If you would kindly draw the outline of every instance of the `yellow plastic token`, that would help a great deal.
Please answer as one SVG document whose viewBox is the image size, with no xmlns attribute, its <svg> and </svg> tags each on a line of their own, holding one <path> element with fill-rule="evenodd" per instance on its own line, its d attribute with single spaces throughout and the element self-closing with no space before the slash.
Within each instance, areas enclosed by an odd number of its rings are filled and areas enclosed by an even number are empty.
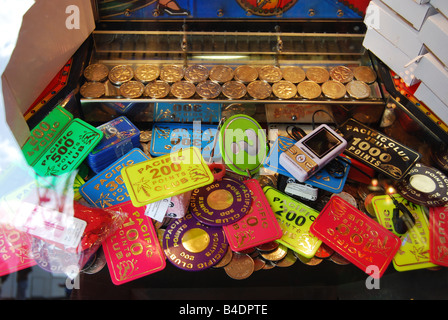
<svg viewBox="0 0 448 320">
<path fill-rule="evenodd" d="M 273 210 L 283 232 L 283 236 L 276 241 L 303 256 L 307 258 L 312 258 L 322 243 L 322 241 L 310 233 L 310 227 L 319 214 L 319 212 L 287 195 L 267 185 L 263 190 L 270 205 Z"/>
<path fill-rule="evenodd" d="M 377 196 L 372 198 L 372 204 L 376 214 L 379 223 L 387 229 L 401 237 L 402 242 L 400 248 L 392 261 L 395 269 L 398 271 L 405 271 L 418 269 L 435 267 L 436 265 L 430 262 L 429 222 L 422 206 L 410 202 L 396 194 L 392 196 L 399 202 L 405 205 L 407 209 L 411 212 L 415 220 L 415 224 L 403 235 L 398 234 L 394 229 L 393 220 L 393 211 L 395 206 L 389 195 L 385 195 Z"/>
<path fill-rule="evenodd" d="M 205 162 L 199 149 L 195 147 L 187 148 L 162 156 L 138 163 L 134 165 L 125 167 L 121 171 L 122 177 L 134 206 L 138 207 L 195 189 L 212 183 L 214 179 L 211 171 Z"/>
</svg>

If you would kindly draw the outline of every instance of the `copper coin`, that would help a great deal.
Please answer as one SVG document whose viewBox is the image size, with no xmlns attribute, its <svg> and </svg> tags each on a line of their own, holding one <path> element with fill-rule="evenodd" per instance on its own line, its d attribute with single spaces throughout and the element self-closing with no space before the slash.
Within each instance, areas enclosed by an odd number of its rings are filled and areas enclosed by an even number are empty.
<svg viewBox="0 0 448 320">
<path fill-rule="evenodd" d="M 272 87 L 271 86 L 267 81 L 262 80 L 258 80 L 252 82 L 247 85 L 247 91 L 252 98 L 262 100 L 267 98 L 271 95 L 272 91 Z"/>
<path fill-rule="evenodd" d="M 224 267 L 226 274 L 233 279 L 237 280 L 241 280 L 246 279 L 254 272 L 254 261 L 249 255 L 245 254 L 234 254 L 229 264 Z"/>
<path fill-rule="evenodd" d="M 205 99 L 213 99 L 219 96 L 221 92 L 221 86 L 219 83 L 212 81 L 208 80 L 198 84 L 196 87 L 196 91 L 198 95 Z"/>
<path fill-rule="evenodd" d="M 145 84 L 155 80 L 159 77 L 160 73 L 160 68 L 156 65 L 145 64 L 137 67 L 134 72 L 134 78 L 139 81 L 140 81 Z"/>
<path fill-rule="evenodd" d="M 275 241 L 270 241 L 272 242 L 263 243 L 265 244 L 258 245 L 256 249 L 260 251 L 261 252 L 271 252 L 279 247 L 279 243 Z"/>
<path fill-rule="evenodd" d="M 300 83 L 299 83 L 297 87 L 298 94 L 302 97 L 306 99 L 313 99 L 318 98 L 321 94 L 321 87 L 316 83 L 312 81 L 304 81 Z"/>
<path fill-rule="evenodd" d="M 183 68 L 175 65 L 173 65 L 163 66 L 160 72 L 160 80 L 163 80 L 170 83 L 177 82 L 182 80 L 184 76 L 184 72 Z"/>
<path fill-rule="evenodd" d="M 174 83 L 171 87 L 171 91 L 170 92 L 176 97 L 180 99 L 185 99 L 190 98 L 194 95 L 196 91 L 195 86 L 193 83 L 186 81 L 179 81 Z"/>
<path fill-rule="evenodd" d="M 184 74 L 185 79 L 194 83 L 197 83 L 202 82 L 207 80 L 209 76 L 209 72 L 208 68 L 202 65 L 192 65 L 185 70 L 185 76 Z"/>
<path fill-rule="evenodd" d="M 224 267 L 229 264 L 232 259 L 233 255 L 233 251 L 232 251 L 229 246 L 228 249 L 225 255 L 220 262 L 219 262 L 213 267 L 216 268 L 220 268 Z"/>
<path fill-rule="evenodd" d="M 109 73 L 108 77 L 111 83 L 115 85 L 120 85 L 126 82 L 131 81 L 134 76 L 134 73 L 133 68 L 127 65 L 118 65 L 111 69 Z"/>
<path fill-rule="evenodd" d="M 146 85 L 145 90 L 144 92 L 146 96 L 148 96 L 152 98 L 158 99 L 166 97 L 169 94 L 170 90 L 170 85 L 164 81 L 158 80 L 156 80 Z"/>
<path fill-rule="evenodd" d="M 120 86 L 120 94 L 125 98 L 131 98 L 129 99 L 135 98 L 139 98 L 143 93 L 145 89 L 145 87 L 141 82 L 137 81 L 128 81 Z"/>
<path fill-rule="evenodd" d="M 105 87 L 104 83 L 100 82 L 86 82 L 80 89 L 80 94 L 85 98 L 90 98 L 88 99 L 95 98 L 99 98 L 105 94 Z"/>
<path fill-rule="evenodd" d="M 371 89 L 370 88 L 365 82 L 361 81 L 354 80 L 346 84 L 346 88 L 347 92 L 350 96 L 351 97 L 357 99 L 365 99 L 369 97 L 371 93 Z"/>
<path fill-rule="evenodd" d="M 350 68 L 343 66 L 337 66 L 330 69 L 329 73 L 332 80 L 338 81 L 344 84 L 352 80 L 353 80 L 354 75 Z"/>
<path fill-rule="evenodd" d="M 315 266 L 320 264 L 320 263 L 324 260 L 316 257 L 308 258 L 307 258 L 303 256 L 299 255 L 297 255 L 297 258 L 303 263 L 309 266 Z"/>
<path fill-rule="evenodd" d="M 230 66 L 222 65 L 217 65 L 219 66 L 214 66 L 210 71 L 209 76 L 210 80 L 215 81 L 220 83 L 224 83 L 232 80 L 234 76 L 234 72 L 232 68 Z"/>
<path fill-rule="evenodd" d="M 263 66 L 263 67 L 259 69 L 258 74 L 260 80 L 263 80 L 268 82 L 273 83 L 277 82 L 281 80 L 283 76 L 282 71 L 281 69 L 275 66 Z"/>
<path fill-rule="evenodd" d="M 258 271 L 264 268 L 264 267 L 266 263 L 262 258 L 258 257 L 254 258 L 253 257 L 254 265 L 254 271 Z"/>
<path fill-rule="evenodd" d="M 278 261 L 282 259 L 287 255 L 288 249 L 287 247 L 281 244 L 280 244 L 277 249 L 274 250 L 270 252 L 266 252 L 260 253 L 261 257 L 265 259 L 265 260 L 274 261 Z"/>
<path fill-rule="evenodd" d="M 292 82 L 284 80 L 280 80 L 282 81 L 277 82 L 272 85 L 272 90 L 275 96 L 276 96 L 281 99 L 289 99 L 294 97 L 297 93 L 297 87 Z"/>
<path fill-rule="evenodd" d="M 84 73 L 83 73 L 85 78 L 89 81 L 95 82 L 98 81 L 103 81 L 107 79 L 109 72 L 109 70 L 107 66 L 103 64 L 92 64 L 85 68 Z"/>
<path fill-rule="evenodd" d="M 370 84 L 376 81 L 377 77 L 377 75 L 375 71 L 370 67 L 366 66 L 358 66 L 360 67 L 356 67 L 353 71 L 354 76 L 357 80 L 362 81 L 368 84 Z"/>
<path fill-rule="evenodd" d="M 350 263 L 349 261 L 337 252 L 335 252 L 329 259 L 333 262 L 339 265 L 349 265 Z"/>
<path fill-rule="evenodd" d="M 256 68 L 248 65 L 244 65 L 237 67 L 234 72 L 234 79 L 240 81 L 247 83 L 249 83 L 255 81 L 258 77 L 258 72 Z"/>
<path fill-rule="evenodd" d="M 222 92 L 227 98 L 232 99 L 239 99 L 245 96 L 247 92 L 247 88 L 246 87 L 242 82 L 236 81 L 230 81 L 225 83 L 222 87 Z"/>
<path fill-rule="evenodd" d="M 305 71 L 300 67 L 296 66 L 290 66 L 282 69 L 283 79 L 287 81 L 289 81 L 293 83 L 298 83 L 304 81 L 306 77 Z"/>
<path fill-rule="evenodd" d="M 346 89 L 344 85 L 341 82 L 333 80 L 330 80 L 323 83 L 321 88 L 322 92 L 327 98 L 334 99 L 339 99 L 344 97 L 346 93 Z"/>
<path fill-rule="evenodd" d="M 308 80 L 313 81 L 317 83 L 323 83 L 329 80 L 329 73 L 325 68 L 321 67 L 309 67 L 306 71 L 306 76 Z"/>
<path fill-rule="evenodd" d="M 285 257 L 282 259 L 276 262 L 276 266 L 281 267 L 289 267 L 293 265 L 296 261 L 297 259 L 292 250 L 288 250 L 288 251 Z"/>
</svg>

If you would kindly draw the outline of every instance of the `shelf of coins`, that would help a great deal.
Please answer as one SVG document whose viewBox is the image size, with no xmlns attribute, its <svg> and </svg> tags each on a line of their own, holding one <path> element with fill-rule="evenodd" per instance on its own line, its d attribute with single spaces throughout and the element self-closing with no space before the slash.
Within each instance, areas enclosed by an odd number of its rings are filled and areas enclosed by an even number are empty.
<svg viewBox="0 0 448 320">
<path fill-rule="evenodd" d="M 307 103 L 311 102 L 356 104 L 361 103 L 382 104 L 383 102 L 377 79 L 376 72 L 369 66 L 348 66 L 344 65 L 324 66 L 305 66 L 291 65 L 285 66 L 263 65 L 259 66 L 251 65 L 240 65 L 236 66 L 222 65 L 215 65 L 211 66 L 196 64 L 185 67 L 173 64 L 160 66 L 155 64 L 125 65 L 127 64 L 109 66 L 101 63 L 92 63 L 84 71 L 85 82 L 80 89 L 81 96 L 87 100 L 110 101 L 134 99 L 152 101 L 173 101 L 184 100 L 198 102 L 209 101 L 226 103 L 230 101 L 281 103 Z"/>
</svg>

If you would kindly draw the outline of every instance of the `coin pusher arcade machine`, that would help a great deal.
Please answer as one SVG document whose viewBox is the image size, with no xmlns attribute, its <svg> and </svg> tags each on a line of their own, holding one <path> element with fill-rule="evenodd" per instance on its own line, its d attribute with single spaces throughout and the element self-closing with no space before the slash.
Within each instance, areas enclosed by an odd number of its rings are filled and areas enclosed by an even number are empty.
<svg viewBox="0 0 448 320">
<path fill-rule="evenodd" d="M 280 237 L 292 232 L 287 226 L 294 220 L 283 221 L 282 209 L 271 203 L 280 231 L 275 240 L 232 254 L 250 256 L 252 262 L 237 271 L 218 265 L 190 271 L 170 259 L 169 254 L 159 268 L 143 276 L 135 276 L 136 262 L 120 263 L 105 257 L 111 252 L 103 248 L 82 267 L 79 289 L 71 290 L 74 299 L 112 298 L 159 299 L 192 299 L 251 298 L 260 299 L 447 298 L 446 260 L 438 264 L 430 259 L 430 241 L 412 238 L 411 233 L 432 237 L 429 218 L 447 203 L 446 176 L 448 164 L 445 144 L 448 138 L 442 99 L 416 99 L 416 92 L 431 91 L 418 77 L 409 77 L 406 63 L 417 65 L 425 62 L 426 47 L 398 67 L 387 54 L 389 47 L 400 51 L 400 43 L 375 41 L 382 27 L 392 19 L 400 20 L 416 33 L 420 30 L 409 25 L 389 1 L 318 0 L 240 0 L 222 1 L 170 0 L 98 0 L 91 3 L 96 27 L 38 99 L 23 115 L 32 131 L 58 106 L 96 129 L 119 120 L 124 127 L 122 134 L 139 133 L 139 139 L 118 143 L 111 156 L 103 152 L 89 154 L 79 168 L 85 169 L 78 187 L 81 191 L 80 200 L 89 205 L 113 206 L 119 197 L 112 183 L 98 193 L 89 194 L 88 182 L 115 161 L 137 148 L 142 151 L 143 163 L 191 146 L 200 147 L 207 164 L 221 152 L 227 178 L 241 183 L 255 178 L 266 194 L 277 192 L 305 209 L 316 213 L 314 222 L 335 196 L 354 207 L 365 217 L 387 229 L 391 236 L 413 244 L 410 249 L 397 246 L 394 254 L 415 256 L 417 260 L 409 264 L 391 255 L 382 276 L 380 291 L 366 288 L 366 270 L 360 270 L 359 260 L 350 258 L 352 247 L 343 246 L 343 233 L 339 228 L 340 238 L 324 239 L 319 250 L 308 256 Z M 348 146 L 327 170 L 302 183 L 281 168 L 275 155 L 286 150 L 321 124 L 327 124 L 348 141 Z M 229 126 L 235 129 L 259 128 L 256 134 L 235 147 L 250 148 L 250 140 L 266 142 L 265 156 L 254 165 L 244 166 L 227 159 L 229 149 L 222 131 Z M 175 214 L 162 220 L 152 219 L 161 239 L 161 251 L 168 242 L 162 231 L 180 227 L 176 223 L 182 219 Z M 202 259 L 203 245 L 191 240 L 192 233 L 185 233 L 182 244 L 195 259 Z M 427 2 L 408 0 L 411 6 L 432 7 L 425 19 L 440 13 L 438 7 Z M 191 214 L 196 193 L 190 190 L 184 203 L 185 215 Z M 102 132 L 104 137 L 117 135 L 121 129 L 118 124 Z M 393 224 L 382 216 L 379 210 L 394 212 Z M 125 178 L 121 177 L 115 186 L 123 189 Z M 211 193 L 200 194 L 211 202 Z M 245 237 L 250 237 L 252 230 L 246 230 Z M 173 180 L 166 189 L 175 188 Z M 439 243 L 441 251 L 448 249 Z"/>
</svg>

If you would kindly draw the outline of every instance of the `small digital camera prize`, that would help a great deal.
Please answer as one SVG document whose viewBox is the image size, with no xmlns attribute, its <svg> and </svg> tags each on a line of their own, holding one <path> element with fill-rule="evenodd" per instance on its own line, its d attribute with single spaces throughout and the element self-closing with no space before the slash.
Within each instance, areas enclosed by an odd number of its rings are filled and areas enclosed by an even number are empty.
<svg viewBox="0 0 448 320">
<path fill-rule="evenodd" d="M 327 125 L 323 124 L 308 134 L 288 149 L 280 154 L 279 163 L 299 181 L 303 182 L 306 180 L 345 150 L 348 142 Z"/>
</svg>

